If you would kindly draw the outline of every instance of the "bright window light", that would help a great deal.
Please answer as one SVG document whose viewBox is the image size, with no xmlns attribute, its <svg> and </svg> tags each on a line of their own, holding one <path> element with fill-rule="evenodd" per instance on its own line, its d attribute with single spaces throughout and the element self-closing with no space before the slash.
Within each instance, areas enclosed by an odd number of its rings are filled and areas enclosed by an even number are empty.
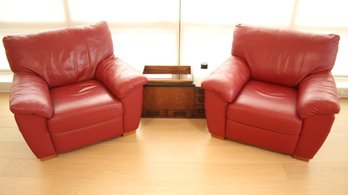
<svg viewBox="0 0 348 195">
<path fill-rule="evenodd" d="M 130 30 L 116 30 L 112 32 L 113 36 L 114 48 L 115 54 L 126 61 L 131 64 L 137 69 L 141 71 L 143 70 L 144 65 L 176 65 L 177 57 L 177 47 L 176 36 L 175 32 L 168 30 Z"/>
<path fill-rule="evenodd" d="M 69 6 L 71 10 L 71 14 L 72 20 L 77 21 L 94 21 L 107 20 L 113 22 L 118 22 L 125 23 L 129 22 L 133 23 L 152 22 L 158 22 L 165 21 L 176 22 L 178 17 L 178 5 L 179 5 L 177 0 L 100 0 L 96 1 L 76 0 L 69 0 Z"/>
<path fill-rule="evenodd" d="M 185 23 L 206 24 L 217 24 L 234 25 L 238 23 L 243 23 L 263 25 L 284 25 L 290 22 L 292 14 L 293 2 L 294 0 L 255 0 L 212 0 L 183 0 L 182 6 L 183 12 L 183 19 Z"/>
<path fill-rule="evenodd" d="M 0 21 L 5 22 L 22 22 L 20 23 L 27 22 L 61 22 L 65 21 L 62 0 L 4 0 L 0 0 Z"/>
<path fill-rule="evenodd" d="M 301 0 L 298 7 L 298 11 L 296 19 L 296 24 L 302 26 L 314 26 L 324 27 L 322 26 L 329 27 L 348 27 L 348 19 L 347 2 L 343 0 Z"/>
</svg>

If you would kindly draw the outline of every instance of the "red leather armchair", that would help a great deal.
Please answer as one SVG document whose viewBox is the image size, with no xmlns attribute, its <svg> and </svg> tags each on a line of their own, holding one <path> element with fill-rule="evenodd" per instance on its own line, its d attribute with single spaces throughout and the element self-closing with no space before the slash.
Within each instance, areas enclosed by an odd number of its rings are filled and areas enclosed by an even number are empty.
<svg viewBox="0 0 348 195">
<path fill-rule="evenodd" d="M 228 139 L 291 155 L 295 158 L 308 161 L 316 154 L 328 135 L 335 118 L 335 114 L 339 112 L 340 108 L 334 80 L 330 72 L 334 65 L 338 48 L 339 36 L 332 34 L 314 34 L 285 30 L 280 30 L 242 25 L 237 25 L 235 29 L 231 56 L 203 81 L 202 86 L 205 90 L 205 105 L 208 128 L 212 136 L 224 139 Z"/>
<path fill-rule="evenodd" d="M 129 65 L 113 54 L 113 46 L 110 32 L 106 22 L 101 22 L 93 25 L 69 28 L 21 36 L 7 36 L 3 38 L 3 42 L 9 63 L 14 75 L 10 98 L 10 108 L 14 115 L 20 131 L 32 151 L 38 158 L 43 159 L 88 145 L 135 131 L 139 124 L 142 106 L 143 86 L 148 80 Z"/>
</svg>

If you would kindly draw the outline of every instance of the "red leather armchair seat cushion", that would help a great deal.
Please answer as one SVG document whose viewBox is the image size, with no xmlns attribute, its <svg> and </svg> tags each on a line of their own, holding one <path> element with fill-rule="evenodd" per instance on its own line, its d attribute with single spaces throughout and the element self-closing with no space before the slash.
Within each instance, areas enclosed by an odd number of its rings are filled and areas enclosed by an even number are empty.
<svg viewBox="0 0 348 195">
<path fill-rule="evenodd" d="M 325 140 L 331 128 L 335 115 L 340 109 L 334 80 L 330 71 L 334 65 L 338 48 L 339 36 L 332 34 L 317 34 L 242 25 L 237 25 L 235 29 L 231 56 L 203 81 L 202 86 L 205 90 L 205 107 L 208 127 L 211 134 L 216 137 L 229 139 L 276 151 L 294 156 L 294 157 L 307 160 L 313 158 Z"/>
<path fill-rule="evenodd" d="M 14 73 L 14 77 L 10 97 L 10 109 L 14 114 L 20 131 L 34 154 L 39 158 L 44 158 L 65 152 L 128 133 L 137 129 L 141 114 L 143 85 L 147 82 L 146 78 L 132 67 L 114 55 L 111 34 L 106 22 L 101 22 L 96 24 L 48 31 L 34 34 L 10 36 L 3 37 L 3 42 L 11 69 Z"/>
<path fill-rule="evenodd" d="M 244 87 L 235 101 L 228 105 L 227 118 L 233 120 L 246 124 L 253 124 L 258 127 L 265 129 L 274 129 L 275 132 L 293 135 L 299 135 L 302 125 L 302 121 L 298 116 L 296 111 L 297 93 L 295 89 L 277 85 L 256 81 L 249 81 Z"/>
<path fill-rule="evenodd" d="M 55 148 L 58 153 L 63 152 L 89 144 L 95 143 L 99 138 L 99 141 L 122 134 L 123 130 L 122 122 L 123 116 L 123 110 L 121 101 L 117 99 L 101 84 L 94 80 L 77 83 L 52 89 L 51 92 L 52 101 L 55 112 L 54 116 L 48 120 L 48 129 L 55 144 Z M 98 133 L 98 137 L 94 136 Z M 75 130 L 72 133 L 71 130 Z"/>
<path fill-rule="evenodd" d="M 248 144 L 257 145 L 262 145 L 263 148 L 274 149 L 280 152 L 288 153 L 293 151 L 302 127 L 302 120 L 297 115 L 296 109 L 297 93 L 295 89 L 291 88 L 253 80 L 248 82 L 244 87 L 235 101 L 228 105 L 227 110 L 227 121 L 226 128 L 232 130 L 226 132 L 226 137 L 230 139 L 245 140 Z M 243 131 L 235 131 L 232 129 L 243 129 Z M 255 130 L 255 127 L 263 130 L 264 131 Z M 252 126 L 246 125 L 244 124 L 252 124 Z M 277 143 L 276 140 L 280 140 Z"/>
<path fill-rule="evenodd" d="M 60 133 L 68 131 L 72 129 L 77 129 L 107 121 L 114 120 L 118 118 L 122 118 L 123 111 L 121 102 L 114 97 L 105 87 L 95 80 L 92 80 L 55 88 L 51 90 L 52 101 L 55 112 L 54 116 L 48 120 L 48 124 L 50 132 L 55 133 Z"/>
</svg>

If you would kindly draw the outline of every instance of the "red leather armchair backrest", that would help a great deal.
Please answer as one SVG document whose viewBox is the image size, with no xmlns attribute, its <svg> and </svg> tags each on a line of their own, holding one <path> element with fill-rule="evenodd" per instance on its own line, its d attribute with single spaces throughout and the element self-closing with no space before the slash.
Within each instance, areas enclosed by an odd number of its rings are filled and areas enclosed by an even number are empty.
<svg viewBox="0 0 348 195">
<path fill-rule="evenodd" d="M 232 50 L 232 54 L 241 58 L 246 61 L 250 69 L 253 79 L 294 87 L 309 74 L 322 71 L 331 71 L 335 62 L 340 36 L 332 34 L 314 34 L 295 31 L 253 27 L 252 26 L 236 25 L 233 42 Z"/>
<path fill-rule="evenodd" d="M 48 83 L 49 87 L 54 87 L 91 79 L 94 77 L 95 71 L 98 64 L 104 59 L 113 54 L 113 46 L 110 32 L 106 22 L 101 22 L 93 25 L 81 27 L 75 27 L 44 32 L 35 34 L 25 35 L 7 36 L 3 38 L 3 41 L 9 63 L 13 72 L 27 72 L 36 74 L 42 77 Z"/>
</svg>

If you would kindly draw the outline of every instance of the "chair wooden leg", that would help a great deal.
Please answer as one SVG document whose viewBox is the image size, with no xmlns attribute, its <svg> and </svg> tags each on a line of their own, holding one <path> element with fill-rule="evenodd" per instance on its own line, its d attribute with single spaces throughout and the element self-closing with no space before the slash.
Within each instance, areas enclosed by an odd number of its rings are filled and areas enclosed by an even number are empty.
<svg viewBox="0 0 348 195">
<path fill-rule="evenodd" d="M 310 159 L 308 158 L 298 156 L 294 155 L 292 155 L 292 157 L 298 160 L 305 161 L 305 162 L 309 162 Z"/>
<path fill-rule="evenodd" d="M 211 134 L 212 137 L 215 138 L 222 140 L 225 140 L 225 137 L 223 136 Z"/>
<path fill-rule="evenodd" d="M 52 159 L 57 157 L 58 156 L 56 153 L 55 155 L 47 156 L 39 159 L 42 161 L 44 161 Z"/>
<path fill-rule="evenodd" d="M 127 132 L 126 132 L 122 134 L 122 136 L 126 136 L 131 135 L 136 133 L 136 130 L 131 131 Z"/>
</svg>

